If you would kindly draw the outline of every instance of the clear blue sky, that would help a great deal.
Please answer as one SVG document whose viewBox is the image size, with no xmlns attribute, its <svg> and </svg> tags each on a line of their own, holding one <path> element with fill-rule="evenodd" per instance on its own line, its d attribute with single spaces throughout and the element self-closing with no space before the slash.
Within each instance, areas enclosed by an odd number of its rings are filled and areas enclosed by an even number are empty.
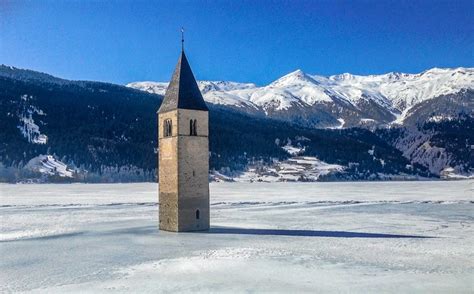
<svg viewBox="0 0 474 294">
<path fill-rule="evenodd" d="M 299 68 L 308 73 L 327 75 L 348 72 L 358 74 L 377 74 L 392 71 L 419 72 L 432 67 L 474 67 L 474 1 L 435 1 L 385 1 L 381 0 L 363 1 L 266 1 L 262 0 L 244 1 L 89 1 L 18 1 L 0 0 L 0 63 L 37 70 L 70 79 L 97 80 L 123 84 L 143 80 L 168 81 L 180 51 L 180 27 L 185 26 L 185 49 L 196 77 L 203 80 L 230 80 L 265 84 L 289 72 Z"/>
</svg>

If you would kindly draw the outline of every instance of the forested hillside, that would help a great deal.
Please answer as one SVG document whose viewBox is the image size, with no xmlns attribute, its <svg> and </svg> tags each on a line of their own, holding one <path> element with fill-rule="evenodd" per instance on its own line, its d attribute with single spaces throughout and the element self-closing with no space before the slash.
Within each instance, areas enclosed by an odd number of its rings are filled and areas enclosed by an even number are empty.
<svg viewBox="0 0 474 294">
<path fill-rule="evenodd" d="M 78 181 L 101 182 L 124 181 L 156 181 L 157 155 L 157 145 L 156 112 L 162 100 L 162 96 L 108 83 L 63 80 L 44 74 L 2 66 L 0 73 L 0 118 L 2 125 L 0 132 L 0 181 L 14 182 L 29 179 L 40 179 L 46 181 Z M 312 156 L 327 163 L 345 166 L 344 170 L 331 175 L 330 179 L 377 179 L 387 175 L 401 175 L 431 177 L 434 173 L 421 163 L 413 162 L 398 149 L 388 135 L 376 134 L 368 130 L 359 128 L 343 129 L 311 129 L 283 121 L 249 115 L 223 106 L 210 104 L 210 165 L 212 170 L 224 173 L 239 173 L 253 166 L 269 166 L 292 156 L 287 147 L 299 148 L 299 155 Z M 64 177 L 60 174 L 58 166 L 62 161 L 73 176 Z M 52 155 L 48 159 L 39 155 Z M 462 155 L 461 161 L 466 159 L 466 155 Z M 437 125 L 427 125 L 428 129 Z"/>
</svg>

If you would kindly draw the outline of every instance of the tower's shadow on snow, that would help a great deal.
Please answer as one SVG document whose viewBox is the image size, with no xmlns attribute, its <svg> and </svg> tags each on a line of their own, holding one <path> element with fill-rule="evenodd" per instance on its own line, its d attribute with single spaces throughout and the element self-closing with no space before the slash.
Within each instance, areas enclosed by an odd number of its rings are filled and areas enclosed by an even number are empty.
<svg viewBox="0 0 474 294">
<path fill-rule="evenodd" d="M 237 228 L 231 227 L 212 227 L 208 232 L 212 234 L 224 234 L 247 235 L 256 235 L 279 236 L 290 236 L 313 237 L 321 237 L 344 238 L 436 238 L 430 236 L 408 235 L 402 235 L 378 233 L 351 232 L 345 231 L 325 231 L 303 230 L 270 229 Z"/>
</svg>

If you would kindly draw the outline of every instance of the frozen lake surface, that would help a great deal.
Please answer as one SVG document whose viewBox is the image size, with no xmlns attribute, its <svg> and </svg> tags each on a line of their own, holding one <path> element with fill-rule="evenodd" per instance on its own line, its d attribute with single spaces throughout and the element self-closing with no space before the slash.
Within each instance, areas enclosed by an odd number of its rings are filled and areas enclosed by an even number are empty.
<svg viewBox="0 0 474 294">
<path fill-rule="evenodd" d="M 474 293 L 474 201 L 474 181 L 447 182 L 266 183 L 211 183 L 211 231 L 202 233 L 171 233 L 158 230 L 157 184 L 82 184 L 18 185 L 0 184 L 0 293 L 23 291 L 64 293 L 73 292 L 261 292 L 400 292 Z"/>
</svg>

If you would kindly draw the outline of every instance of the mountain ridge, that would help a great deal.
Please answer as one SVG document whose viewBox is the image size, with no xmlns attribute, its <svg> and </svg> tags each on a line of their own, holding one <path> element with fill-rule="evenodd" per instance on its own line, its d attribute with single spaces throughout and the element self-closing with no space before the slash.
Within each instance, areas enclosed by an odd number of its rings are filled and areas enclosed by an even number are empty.
<svg viewBox="0 0 474 294">
<path fill-rule="evenodd" d="M 206 101 L 210 103 L 224 105 L 248 112 L 285 120 L 298 119 L 300 115 L 307 116 L 324 112 L 328 115 L 328 119 L 317 123 L 310 120 L 302 120 L 303 125 L 326 128 L 363 126 L 379 126 L 393 124 L 404 125 L 404 120 L 412 115 L 411 109 L 421 103 L 444 95 L 455 94 L 465 90 L 474 89 L 474 68 L 456 67 L 458 68 L 432 68 L 416 74 L 394 72 L 378 75 L 369 75 L 365 76 L 346 73 L 329 76 L 312 75 L 305 73 L 299 69 L 281 77 L 267 85 L 259 87 L 251 83 L 243 83 L 220 81 L 197 81 Z M 149 82 L 133 82 L 125 86 L 161 95 L 165 92 L 167 83 Z M 341 120 L 345 121 L 345 125 L 340 124 Z M 353 118 L 356 113 L 357 121 Z"/>
</svg>

